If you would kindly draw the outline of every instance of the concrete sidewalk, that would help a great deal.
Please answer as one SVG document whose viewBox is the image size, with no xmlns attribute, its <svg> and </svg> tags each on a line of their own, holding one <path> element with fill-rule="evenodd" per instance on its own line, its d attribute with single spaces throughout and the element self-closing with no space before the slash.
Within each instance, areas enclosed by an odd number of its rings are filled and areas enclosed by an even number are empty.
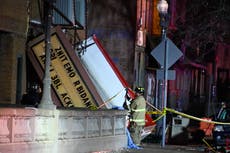
<svg viewBox="0 0 230 153">
<path fill-rule="evenodd" d="M 204 146 L 197 146 L 199 145 L 193 146 L 187 146 L 171 145 L 167 145 L 163 148 L 159 145 L 161 144 L 156 144 L 150 143 L 152 144 L 143 144 L 143 148 L 141 149 L 126 149 L 121 151 L 120 153 L 204 153 L 206 147 Z"/>
</svg>

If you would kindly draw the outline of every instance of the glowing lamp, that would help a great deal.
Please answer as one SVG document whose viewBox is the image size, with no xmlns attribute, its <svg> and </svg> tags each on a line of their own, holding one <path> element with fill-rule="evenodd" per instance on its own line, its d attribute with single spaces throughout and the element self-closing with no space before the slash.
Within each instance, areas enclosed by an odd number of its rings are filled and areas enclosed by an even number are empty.
<svg viewBox="0 0 230 153">
<path fill-rule="evenodd" d="M 159 0 L 158 4 L 157 5 L 157 10 L 158 10 L 160 14 L 167 14 L 168 12 L 168 4 L 166 0 Z"/>
</svg>

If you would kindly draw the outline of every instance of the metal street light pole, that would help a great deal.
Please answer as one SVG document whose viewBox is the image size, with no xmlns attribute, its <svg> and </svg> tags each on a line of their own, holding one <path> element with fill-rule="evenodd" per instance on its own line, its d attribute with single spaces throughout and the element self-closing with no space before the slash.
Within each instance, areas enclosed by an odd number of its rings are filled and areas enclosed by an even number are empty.
<svg viewBox="0 0 230 153">
<path fill-rule="evenodd" d="M 163 94 L 164 92 L 163 105 L 163 106 L 164 111 L 167 106 L 167 94 L 168 72 L 167 68 L 168 62 L 168 56 L 167 58 L 168 52 L 168 45 L 167 36 L 168 18 L 168 4 L 166 0 L 159 0 L 158 5 L 157 3 L 157 8 L 159 12 L 160 18 L 160 25 L 162 28 L 162 41 L 163 41 L 165 46 L 164 47 L 164 63 L 163 67 L 164 73 L 164 78 L 163 83 L 164 87 L 163 90 L 164 88 Z M 166 113 L 164 117 L 163 116 L 162 135 L 162 144 L 161 142 L 162 147 L 165 147 L 165 143 L 166 125 Z M 160 96 L 162 96 L 161 94 Z"/>
<path fill-rule="evenodd" d="M 39 103 L 39 108 L 50 109 L 56 109 L 56 105 L 54 105 L 51 96 L 51 82 L 50 73 L 51 57 L 50 59 L 51 53 L 50 54 L 51 44 L 51 35 L 52 17 L 52 11 L 53 13 L 52 6 L 53 0 L 49 1 L 48 0 L 44 0 L 44 4 L 45 26 L 45 73 L 43 81 L 43 92 L 40 104 Z"/>
</svg>

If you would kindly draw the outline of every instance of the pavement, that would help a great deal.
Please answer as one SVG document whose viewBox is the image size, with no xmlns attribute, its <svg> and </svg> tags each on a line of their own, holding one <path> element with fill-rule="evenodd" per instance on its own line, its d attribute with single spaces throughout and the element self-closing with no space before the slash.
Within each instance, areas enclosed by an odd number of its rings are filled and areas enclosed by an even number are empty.
<svg viewBox="0 0 230 153">
<path fill-rule="evenodd" d="M 164 145 L 166 146 L 162 148 L 160 144 L 150 143 L 151 144 L 144 143 L 142 149 L 126 149 L 121 151 L 120 153 L 203 153 L 208 152 L 207 149 L 208 148 L 204 146 L 194 145 L 188 145 L 184 146 L 174 145 Z"/>
</svg>

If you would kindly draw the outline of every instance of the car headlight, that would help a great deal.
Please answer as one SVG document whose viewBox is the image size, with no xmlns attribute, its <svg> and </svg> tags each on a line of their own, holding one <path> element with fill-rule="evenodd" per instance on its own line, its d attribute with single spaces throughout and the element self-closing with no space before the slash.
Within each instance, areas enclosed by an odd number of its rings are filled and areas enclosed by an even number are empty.
<svg viewBox="0 0 230 153">
<path fill-rule="evenodd" d="M 214 131 L 215 131 L 219 132 L 224 131 L 223 126 L 221 125 L 217 125 L 214 127 Z"/>
</svg>

